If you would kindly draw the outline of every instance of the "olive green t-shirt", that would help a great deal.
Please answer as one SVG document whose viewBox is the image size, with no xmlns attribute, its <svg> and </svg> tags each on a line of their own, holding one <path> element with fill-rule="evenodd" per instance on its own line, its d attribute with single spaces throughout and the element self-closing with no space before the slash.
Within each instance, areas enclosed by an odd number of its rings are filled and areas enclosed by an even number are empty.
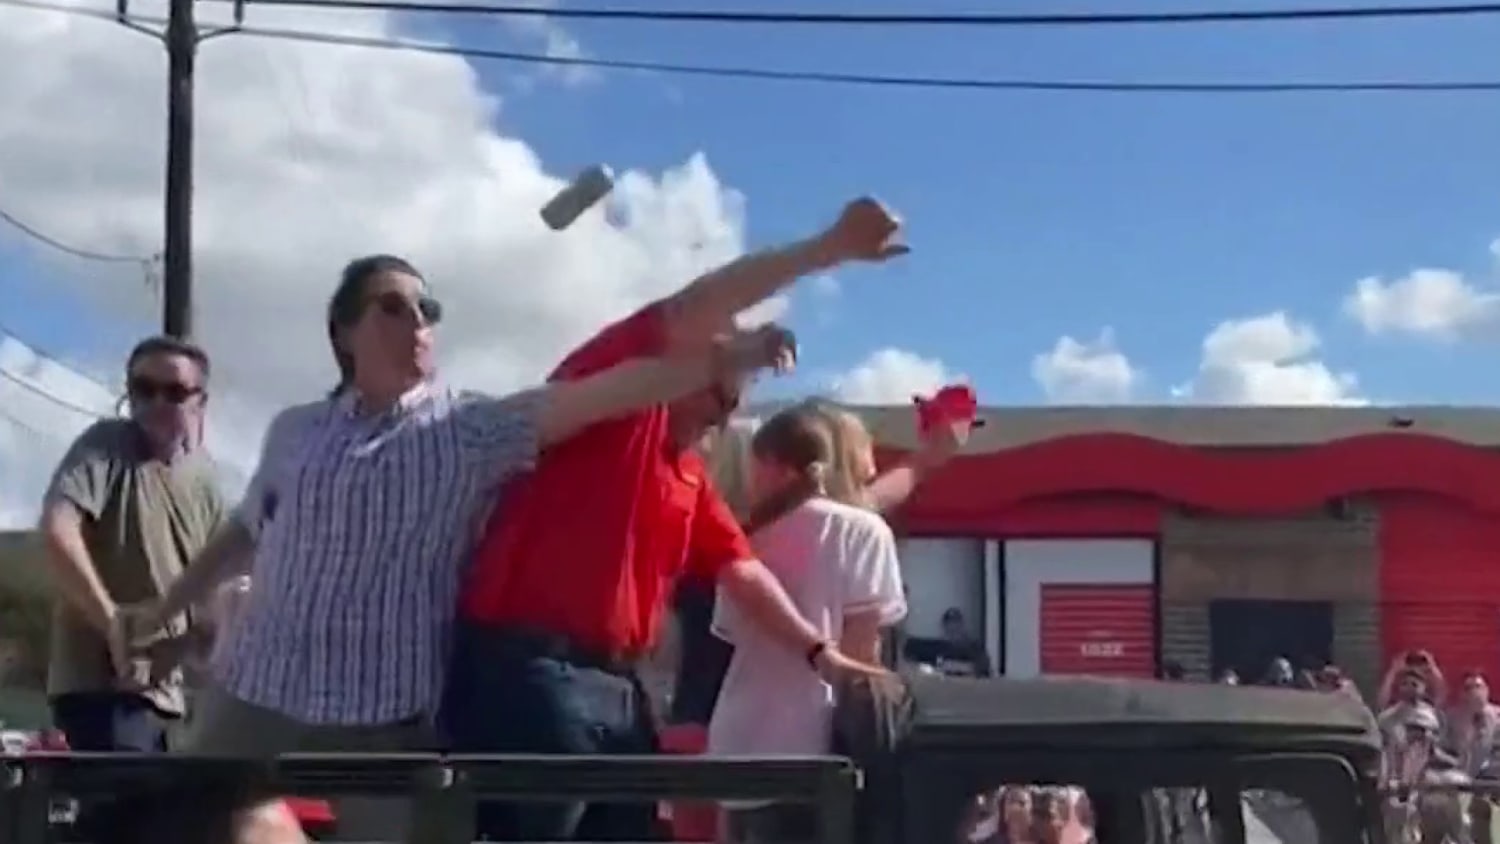
<svg viewBox="0 0 1500 844">
<path fill-rule="evenodd" d="M 98 575 L 112 599 L 121 606 L 159 598 L 207 542 L 223 515 L 223 501 L 215 480 L 212 460 L 201 448 L 166 463 L 148 454 L 136 425 L 126 419 L 108 419 L 94 424 L 76 439 L 56 471 L 48 491 L 48 505 L 59 500 L 70 502 L 84 516 L 84 538 Z M 59 597 L 54 606 L 48 679 L 48 695 L 117 690 L 105 639 L 70 605 Z M 183 706 L 181 670 L 147 686 L 141 694 L 165 713 L 182 714 Z M 135 668 L 140 682 L 151 676 L 145 660 Z M 172 633 L 181 633 L 186 620 L 174 620 Z"/>
</svg>

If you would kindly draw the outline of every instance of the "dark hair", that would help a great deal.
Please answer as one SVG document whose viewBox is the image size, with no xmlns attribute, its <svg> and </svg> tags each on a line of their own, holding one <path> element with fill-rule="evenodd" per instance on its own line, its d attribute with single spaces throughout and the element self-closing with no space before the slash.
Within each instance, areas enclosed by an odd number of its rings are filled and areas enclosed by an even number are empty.
<svg viewBox="0 0 1500 844">
<path fill-rule="evenodd" d="M 142 340 L 133 347 L 126 359 L 126 370 L 127 378 L 139 360 L 156 355 L 168 355 L 184 357 L 192 361 L 199 369 L 204 382 L 208 380 L 211 369 L 209 357 L 201 347 L 186 340 L 164 335 L 157 335 Z"/>
<path fill-rule="evenodd" d="M 338 285 L 329 301 L 327 317 L 327 332 L 330 345 L 339 373 L 339 382 L 330 392 L 330 397 L 339 395 L 351 385 L 354 375 L 354 358 L 341 348 L 338 341 L 338 330 L 356 323 L 363 313 L 368 286 L 378 275 L 390 272 L 410 275 L 419 279 L 424 278 L 408 260 L 388 254 L 377 254 L 351 260 L 344 268 Z"/>
<path fill-rule="evenodd" d="M 1161 673 L 1162 679 L 1169 681 L 1181 681 L 1185 679 L 1186 673 L 1184 666 L 1180 663 L 1174 660 L 1168 660 L 1161 665 Z"/>
<path fill-rule="evenodd" d="M 799 473 L 799 479 L 787 488 L 759 503 L 753 508 L 745 526 L 746 533 L 753 533 L 784 516 L 822 490 L 823 472 L 829 468 L 833 459 L 833 437 L 821 415 L 809 408 L 797 407 L 780 412 L 759 427 L 752 438 L 751 451 L 755 457 L 784 465 Z"/>
</svg>

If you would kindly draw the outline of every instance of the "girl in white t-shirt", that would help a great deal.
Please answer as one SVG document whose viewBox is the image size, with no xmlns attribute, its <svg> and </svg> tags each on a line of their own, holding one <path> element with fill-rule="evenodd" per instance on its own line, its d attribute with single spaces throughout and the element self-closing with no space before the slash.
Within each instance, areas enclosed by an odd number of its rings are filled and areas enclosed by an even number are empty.
<svg viewBox="0 0 1500 844">
<path fill-rule="evenodd" d="M 751 495 L 754 509 L 747 529 L 758 556 L 778 578 L 805 618 L 852 658 L 878 662 L 881 631 L 904 617 L 906 608 L 893 533 L 882 518 L 867 508 L 834 501 L 826 495 L 825 477 L 833 461 L 833 439 L 826 416 L 804 406 L 781 412 L 759 428 L 752 439 Z M 731 601 L 716 602 L 713 631 L 736 647 L 709 726 L 709 753 L 741 755 L 820 755 L 831 750 L 833 690 L 810 666 L 804 654 L 791 651 L 739 617 Z M 763 841 L 794 842 L 816 832 L 816 814 L 800 807 L 729 803 L 725 837 L 739 844 Z"/>
</svg>

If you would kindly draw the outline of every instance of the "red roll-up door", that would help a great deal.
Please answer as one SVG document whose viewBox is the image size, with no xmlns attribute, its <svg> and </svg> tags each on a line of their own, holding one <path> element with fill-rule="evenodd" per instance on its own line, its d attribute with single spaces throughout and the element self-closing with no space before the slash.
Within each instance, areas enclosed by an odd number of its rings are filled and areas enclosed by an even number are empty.
<svg viewBox="0 0 1500 844">
<path fill-rule="evenodd" d="M 1043 674 L 1080 674 L 1150 678 L 1156 675 L 1154 629 L 1154 586 L 1150 584 L 1042 584 L 1040 588 L 1040 667 Z"/>
<path fill-rule="evenodd" d="M 1470 670 L 1481 670 L 1495 682 L 1500 673 L 1500 607 L 1488 602 L 1461 602 L 1393 601 L 1384 606 L 1382 616 L 1382 627 L 1387 648 L 1395 656 L 1407 650 L 1422 649 L 1432 653 L 1449 683 L 1457 683 L 1462 674 Z"/>
</svg>

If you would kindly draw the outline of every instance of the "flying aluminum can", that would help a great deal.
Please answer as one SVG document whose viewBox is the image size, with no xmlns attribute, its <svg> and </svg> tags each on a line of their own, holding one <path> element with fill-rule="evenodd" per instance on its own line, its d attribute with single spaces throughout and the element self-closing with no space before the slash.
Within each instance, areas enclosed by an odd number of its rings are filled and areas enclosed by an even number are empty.
<svg viewBox="0 0 1500 844">
<path fill-rule="evenodd" d="M 540 215 L 545 224 L 554 231 L 560 231 L 568 227 L 587 211 L 610 193 L 614 185 L 613 173 L 609 167 L 601 164 L 592 166 L 584 170 L 541 209 Z"/>
</svg>

